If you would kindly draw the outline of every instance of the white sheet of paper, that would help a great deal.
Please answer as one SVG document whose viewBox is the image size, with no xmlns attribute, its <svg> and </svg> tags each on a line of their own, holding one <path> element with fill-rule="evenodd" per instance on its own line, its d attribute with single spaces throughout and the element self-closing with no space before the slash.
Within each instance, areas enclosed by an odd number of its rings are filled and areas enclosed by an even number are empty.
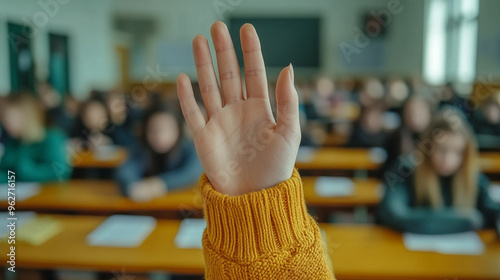
<svg viewBox="0 0 500 280">
<path fill-rule="evenodd" d="M 96 159 L 101 160 L 108 160 L 112 159 L 117 156 L 118 146 L 114 145 L 105 145 L 103 146 L 99 146 L 95 149 L 94 154 Z"/>
<path fill-rule="evenodd" d="M 500 185 L 491 185 L 489 189 L 489 194 L 492 200 L 497 203 L 500 203 Z"/>
<path fill-rule="evenodd" d="M 16 231 L 24 223 L 32 218 L 36 217 L 36 213 L 32 211 L 16 211 L 14 216 L 9 215 L 9 212 L 0 212 L 0 219 L 2 222 L 0 225 L 0 237 L 8 236 L 10 229 L 6 226 L 10 224 L 10 222 L 14 222 L 14 220 L 6 220 L 9 218 L 16 217 L 17 219 L 16 221 L 15 219 L 16 225 Z"/>
<path fill-rule="evenodd" d="M 184 219 L 181 223 L 179 230 L 175 238 L 175 245 L 179 248 L 202 248 L 202 238 L 203 232 L 206 227 L 206 221 L 203 219 Z"/>
<path fill-rule="evenodd" d="M 22 201 L 27 199 L 38 194 L 40 191 L 40 185 L 39 183 L 27 182 L 16 182 L 15 185 L 15 190 L 11 191 L 11 192 L 15 193 L 15 200 L 18 201 Z M 0 201 L 7 201 L 8 199 L 8 184 L 0 184 Z"/>
<path fill-rule="evenodd" d="M 296 162 L 308 162 L 312 161 L 313 158 L 316 153 L 317 152 L 315 148 L 309 147 L 300 147 L 298 151 Z"/>
<path fill-rule="evenodd" d="M 156 228 L 156 219 L 152 217 L 146 216 L 122 215 L 113 215 L 108 218 L 87 236 L 87 243 L 92 246 L 117 247 L 128 247 L 126 248 L 138 247 L 150 234 Z"/>
<path fill-rule="evenodd" d="M 444 254 L 463 255 L 481 255 L 484 251 L 484 245 L 482 241 L 479 237 L 476 232 L 466 232 L 462 233 L 453 234 L 433 235 L 420 234 L 406 233 L 404 235 L 404 244 L 408 250 L 419 251 L 430 251 Z"/>
<path fill-rule="evenodd" d="M 387 158 L 387 153 L 385 149 L 379 147 L 369 148 L 369 157 L 371 161 L 375 163 L 380 164 L 385 162 Z"/>
<path fill-rule="evenodd" d="M 352 180 L 348 178 L 344 177 L 318 177 L 315 182 L 315 191 L 317 195 L 324 197 L 349 196 L 353 194 L 354 188 L 354 184 Z"/>
</svg>

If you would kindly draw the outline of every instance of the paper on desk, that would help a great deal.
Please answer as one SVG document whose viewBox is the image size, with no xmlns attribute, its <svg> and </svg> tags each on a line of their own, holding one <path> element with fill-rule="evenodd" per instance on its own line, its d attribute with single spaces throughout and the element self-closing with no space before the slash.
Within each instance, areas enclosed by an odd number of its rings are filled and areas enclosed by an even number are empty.
<svg viewBox="0 0 500 280">
<path fill-rule="evenodd" d="M 453 234 L 433 235 L 420 234 L 406 233 L 404 235 L 404 244 L 408 250 L 419 251 L 431 251 L 444 254 L 463 255 L 481 255 L 484 251 L 484 245 L 482 241 L 479 237 L 476 232 L 466 232 L 462 233 Z"/>
<path fill-rule="evenodd" d="M 206 221 L 203 219 L 184 219 L 181 223 L 177 234 L 175 238 L 175 245 L 179 248 L 202 248 L 202 238 L 203 232 L 206 227 Z"/>
<path fill-rule="evenodd" d="M 28 221 L 36 216 L 36 213 L 31 211 L 17 211 L 16 210 L 15 215 L 9 215 L 9 212 L 0 212 L 0 219 L 2 222 L 0 228 L 0 237 L 3 238 L 3 237 L 8 235 L 10 230 L 10 229 L 6 226 L 10 224 L 10 222 L 15 220 L 7 220 L 8 218 L 12 218 L 14 217 L 18 219 L 16 221 L 15 219 L 16 225 L 16 229 L 20 227 L 22 225 L 27 221 Z"/>
<path fill-rule="evenodd" d="M 348 178 L 344 177 L 318 177 L 315 182 L 315 191 L 317 195 L 324 197 L 347 196 L 352 195 L 354 188 L 354 184 L 352 180 Z"/>
<path fill-rule="evenodd" d="M 92 246 L 119 247 L 128 247 L 126 248 L 138 247 L 149 235 L 156 227 L 156 219 L 152 217 L 146 216 L 122 215 L 113 215 L 108 218 L 102 223 L 92 232 L 87 237 L 87 243 Z"/>
<path fill-rule="evenodd" d="M 15 185 L 15 189 L 10 191 L 15 194 L 15 200 L 18 201 L 22 201 L 27 199 L 38 194 L 40 191 L 40 184 L 31 182 L 30 183 L 26 182 L 24 183 L 20 182 L 16 182 Z M 0 184 L 0 201 L 7 201 L 8 199 L 8 191 L 9 193 L 8 187 L 9 189 L 8 184 Z"/>
<path fill-rule="evenodd" d="M 491 185 L 489 189 L 489 194 L 492 200 L 497 203 L 500 203 L 500 185 Z"/>
<path fill-rule="evenodd" d="M 105 145 L 96 147 L 94 153 L 94 157 L 99 160 L 109 160 L 115 158 L 117 155 L 118 149 L 119 147 L 115 145 Z"/>
<path fill-rule="evenodd" d="M 36 246 L 43 244 L 46 241 L 50 239 L 62 231 L 63 226 L 61 222 L 54 218 L 49 216 L 35 216 L 35 217 L 24 222 L 18 229 L 16 238 L 21 241 L 25 242 L 31 245 Z"/>
<path fill-rule="evenodd" d="M 316 153 L 316 149 L 311 147 L 300 147 L 298 151 L 296 162 L 308 162 L 312 161 L 313 158 Z"/>
<path fill-rule="evenodd" d="M 385 162 L 387 158 L 387 153 L 385 149 L 379 147 L 369 148 L 369 157 L 371 161 L 375 163 L 380 164 Z"/>
</svg>

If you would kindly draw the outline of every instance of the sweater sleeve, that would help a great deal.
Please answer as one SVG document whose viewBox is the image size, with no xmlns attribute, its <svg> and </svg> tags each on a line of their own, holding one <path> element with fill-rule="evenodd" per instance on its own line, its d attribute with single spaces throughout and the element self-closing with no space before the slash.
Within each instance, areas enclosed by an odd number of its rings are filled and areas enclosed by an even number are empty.
<svg viewBox="0 0 500 280">
<path fill-rule="evenodd" d="M 440 234 L 462 232 L 474 229 L 474 222 L 469 218 L 464 216 L 450 208 L 434 209 L 423 207 L 411 207 L 408 191 L 410 191 L 407 185 L 400 183 L 391 187 L 387 187 L 382 201 L 379 206 L 379 211 L 378 215 L 383 223 L 399 231 L 428 234 Z"/>
<path fill-rule="evenodd" d="M 59 181 L 67 180 L 71 176 L 72 170 L 71 165 L 67 162 L 65 149 L 67 139 L 65 135 L 62 131 L 54 130 L 47 130 L 47 135 L 43 145 L 39 148 L 43 151 L 38 151 L 42 157 L 37 159 L 33 158 L 32 152 L 24 148 L 18 156 L 19 160 L 17 163 L 17 173 L 19 180 L 36 182 Z"/>
<path fill-rule="evenodd" d="M 335 279 L 329 265 L 318 225 L 307 212 L 303 195 L 301 178 L 295 169 L 291 178 L 271 188 L 256 192 L 234 197 L 222 194 L 213 189 L 206 175 L 202 175 L 200 182 L 203 201 L 203 205 L 207 226 L 203 235 L 203 244 L 206 267 L 205 277 L 209 280 L 224 279 Z"/>
</svg>

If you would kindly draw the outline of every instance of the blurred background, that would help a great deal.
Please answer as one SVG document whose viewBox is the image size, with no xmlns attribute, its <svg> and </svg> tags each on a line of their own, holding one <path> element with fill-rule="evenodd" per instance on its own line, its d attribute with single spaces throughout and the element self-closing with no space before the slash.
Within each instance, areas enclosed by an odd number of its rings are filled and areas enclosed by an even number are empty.
<svg viewBox="0 0 500 280">
<path fill-rule="evenodd" d="M 2 209 L 5 220 L 13 210 L 19 218 L 17 251 L 15 259 L 16 273 L 9 272 L 12 251 L 3 238 L 0 246 L 4 269 L 1 279 L 199 279 L 203 273 L 203 257 L 197 240 L 200 236 L 201 200 L 195 186 L 202 170 L 178 105 L 175 80 L 182 71 L 191 78 L 197 100 L 203 106 L 192 54 L 191 40 L 197 33 L 208 37 L 215 58 L 209 30 L 212 23 L 219 20 L 227 24 L 242 67 L 239 29 L 246 22 L 254 24 L 260 37 L 268 78 L 272 106 L 275 111 L 274 89 L 279 72 L 291 62 L 295 70 L 295 81 L 300 100 L 302 139 L 297 165 L 303 176 L 306 200 L 310 211 L 320 222 L 340 226 L 332 230 L 330 250 L 339 279 L 362 279 L 357 270 L 365 269 L 364 263 L 349 264 L 345 254 L 353 257 L 398 246 L 397 253 L 379 259 L 379 266 L 388 268 L 385 272 L 366 270 L 367 275 L 388 279 L 414 278 L 423 279 L 500 279 L 500 246 L 493 231 L 479 233 L 487 248 L 472 264 L 459 256 L 416 252 L 404 247 L 402 240 L 380 224 L 375 213 L 383 197 L 384 174 L 403 156 L 416 149 L 419 138 L 437 111 L 448 106 L 458 110 L 474 132 L 481 169 L 492 183 L 488 185 L 490 198 L 498 206 L 500 199 L 500 136 L 500 0 L 288 0 L 140 0 L 0 0 L 0 174 Z M 366 233 L 383 236 L 383 241 L 360 248 L 335 244 L 335 231 L 345 243 L 365 244 L 351 230 L 341 226 L 360 223 Z M 7 174 L 15 173 L 17 203 L 10 203 Z M 433 257 L 440 267 L 423 276 L 422 264 Z M 401 259 L 409 261 L 398 269 L 389 268 Z M 456 271 L 454 264 L 463 262 L 464 271 Z"/>
</svg>

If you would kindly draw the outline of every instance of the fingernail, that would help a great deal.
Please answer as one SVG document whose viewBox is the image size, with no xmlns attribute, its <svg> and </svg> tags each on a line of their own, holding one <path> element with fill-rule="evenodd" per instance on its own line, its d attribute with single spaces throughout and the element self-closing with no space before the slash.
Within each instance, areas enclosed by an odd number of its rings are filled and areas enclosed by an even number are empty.
<svg viewBox="0 0 500 280">
<path fill-rule="evenodd" d="M 291 62 L 289 65 L 289 70 L 290 78 L 292 82 L 293 84 L 294 82 L 294 72 L 293 67 Z"/>
</svg>

